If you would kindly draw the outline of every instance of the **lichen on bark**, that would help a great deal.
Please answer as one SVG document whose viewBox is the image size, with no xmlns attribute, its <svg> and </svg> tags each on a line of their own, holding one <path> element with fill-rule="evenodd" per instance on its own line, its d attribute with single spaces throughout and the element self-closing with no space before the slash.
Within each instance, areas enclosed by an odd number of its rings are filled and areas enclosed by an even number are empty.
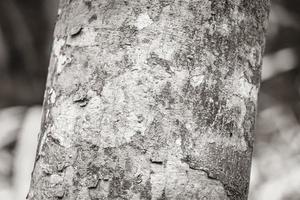
<svg viewBox="0 0 300 200">
<path fill-rule="evenodd" d="M 107 199 L 178 199 L 247 200 L 257 96 L 259 85 L 265 31 L 268 14 L 269 5 L 267 0 L 250 1 L 246 0 L 131 0 L 61 0 L 58 20 L 55 28 L 53 50 L 50 63 L 44 103 L 44 113 L 35 166 L 28 198 L 32 200 L 55 199 L 82 199 L 86 200 Z"/>
</svg>

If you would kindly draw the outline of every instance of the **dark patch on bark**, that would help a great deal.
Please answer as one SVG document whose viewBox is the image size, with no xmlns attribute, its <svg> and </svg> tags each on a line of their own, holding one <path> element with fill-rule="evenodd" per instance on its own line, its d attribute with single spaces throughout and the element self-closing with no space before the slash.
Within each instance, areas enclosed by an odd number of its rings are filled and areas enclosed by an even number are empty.
<svg viewBox="0 0 300 200">
<path fill-rule="evenodd" d="M 47 167 L 48 168 L 45 168 L 43 172 L 46 174 L 54 174 L 60 172 L 61 172 L 69 166 L 71 166 L 74 162 L 75 155 L 74 154 L 71 149 L 66 149 L 62 146 L 59 143 L 56 139 L 49 135 L 47 137 L 42 149 L 43 152 L 48 152 L 47 156 L 45 155 L 41 155 L 42 160 Z"/>
<path fill-rule="evenodd" d="M 148 57 L 147 60 L 147 64 L 150 66 L 158 66 L 156 65 L 160 66 L 165 69 L 166 72 L 170 74 L 174 74 L 175 73 L 171 70 L 172 62 L 169 61 L 165 59 L 160 58 L 156 53 L 152 52 L 151 51 L 149 59 Z"/>
<path fill-rule="evenodd" d="M 141 200 L 151 200 L 152 198 L 151 190 L 152 188 L 151 181 L 148 179 L 145 184 L 143 188 L 142 186 L 142 190 L 140 191 L 141 195 L 140 193 Z"/>
<path fill-rule="evenodd" d="M 112 180 L 110 181 L 109 190 L 108 198 L 111 199 L 115 199 L 119 198 L 123 199 L 125 198 L 126 200 L 126 196 L 127 192 L 122 188 L 122 184 L 124 177 L 124 170 L 118 167 L 115 170 L 114 168 Z"/>
<path fill-rule="evenodd" d="M 161 165 L 163 164 L 163 161 L 159 161 L 151 159 L 150 158 L 151 163 Z"/>
<path fill-rule="evenodd" d="M 174 3 L 174 0 L 148 0 L 147 6 L 148 10 L 148 14 L 153 21 L 159 21 L 159 19 L 164 7 L 168 6 Z"/>
<path fill-rule="evenodd" d="M 95 69 L 90 80 L 90 81 L 92 84 L 91 89 L 96 92 L 98 96 L 101 96 L 102 94 L 103 89 L 105 85 L 105 81 L 109 76 L 107 72 L 101 68 L 95 67 Z"/>
<path fill-rule="evenodd" d="M 167 109 L 172 109 L 172 106 L 175 102 L 175 98 L 172 93 L 172 86 L 170 82 L 167 82 L 164 86 L 159 94 L 160 95 L 157 95 L 155 99 L 156 99 L 157 102 L 161 104 Z"/>
<path fill-rule="evenodd" d="M 189 71 L 191 71 L 194 67 L 197 62 L 195 55 L 195 48 L 194 50 L 192 46 L 188 46 L 185 50 L 179 50 L 179 51 L 175 53 L 174 58 L 176 65 L 175 65 L 177 69 L 186 69 Z M 197 49 L 199 50 L 198 52 L 199 54 L 203 51 L 201 49 Z"/>
<path fill-rule="evenodd" d="M 206 48 L 212 52 L 217 52 L 219 60 L 222 65 L 218 65 L 218 67 L 236 67 L 234 66 L 230 66 L 230 64 L 234 61 L 239 45 L 241 45 L 244 43 L 238 43 L 237 39 L 235 38 L 239 38 L 240 33 L 238 31 L 238 33 L 231 31 L 229 35 L 227 36 L 223 36 L 220 32 L 216 31 L 215 30 L 213 34 L 211 34 L 208 29 L 206 32 L 205 43 Z M 228 63 L 228 65 L 223 66 L 224 64 L 224 59 L 226 59 L 226 63 Z"/>
<path fill-rule="evenodd" d="M 156 200 L 167 200 L 165 189 L 163 189 L 163 193 L 162 193 L 161 197 L 160 197 Z"/>
<path fill-rule="evenodd" d="M 98 15 L 94 14 L 89 18 L 88 22 L 90 23 L 96 20 L 97 20 L 97 16 Z"/>
<path fill-rule="evenodd" d="M 217 22 L 219 22 L 223 20 L 224 18 L 229 19 L 231 14 L 233 13 L 234 5 L 228 0 L 221 1 L 217 0 L 211 0 L 211 7 L 212 13 L 211 20 Z"/>
<path fill-rule="evenodd" d="M 178 126 L 180 136 L 181 140 L 181 149 L 184 156 L 188 156 L 189 151 L 193 149 L 190 149 L 191 146 L 192 148 L 194 144 L 190 133 L 186 127 L 184 123 L 179 122 L 177 126 Z M 186 157 L 182 158 L 185 159 L 186 159 Z"/>
<path fill-rule="evenodd" d="M 264 0 L 255 1 L 251 2 L 253 1 L 242 0 L 240 5 L 239 6 L 239 12 L 241 12 L 245 14 L 250 17 L 252 17 L 254 16 L 257 21 L 257 24 L 262 25 L 260 24 L 264 24 L 264 23 L 268 17 L 269 14 L 270 2 L 269 0 L 262 1 Z"/>
<path fill-rule="evenodd" d="M 116 62 L 116 64 L 122 71 L 130 70 L 132 68 L 133 64 L 133 62 L 128 55 L 125 54 L 122 59 L 121 61 Z"/>
<path fill-rule="evenodd" d="M 167 136 L 164 131 L 163 126 L 161 122 L 162 116 L 157 116 L 151 123 L 149 127 L 146 131 L 145 134 L 145 141 L 144 145 L 147 145 L 144 147 L 148 150 L 151 149 L 155 149 L 157 150 L 162 148 L 166 146 L 167 144 L 166 139 L 167 141 Z"/>
<path fill-rule="evenodd" d="M 243 126 L 244 134 L 244 138 L 246 142 L 251 150 L 251 152 L 253 148 L 254 138 L 253 134 L 255 129 L 256 113 L 256 103 L 252 101 L 248 100 L 245 100 L 246 108 L 246 112 L 242 126 Z"/>
<path fill-rule="evenodd" d="M 210 144 L 207 149 L 208 155 L 202 158 L 192 154 L 186 156 L 182 161 L 187 163 L 191 169 L 204 171 L 207 173 L 208 177 L 219 181 L 223 184 L 227 193 L 231 200 L 236 200 L 247 199 L 248 191 L 248 187 L 249 181 L 247 176 L 244 175 L 250 175 L 251 153 L 248 151 L 244 152 L 240 151 L 236 151 L 228 147 L 217 146 L 214 144 Z M 219 162 L 225 160 L 228 162 Z"/>
<path fill-rule="evenodd" d="M 136 44 L 137 40 L 136 35 L 137 37 L 138 31 L 138 30 L 136 26 L 131 25 L 124 23 L 119 29 L 120 33 L 120 37 L 119 41 L 121 49 L 122 48 L 126 48 L 128 46 L 134 46 Z"/>
<path fill-rule="evenodd" d="M 76 93 L 75 93 L 73 97 L 73 101 L 74 103 L 78 103 L 80 107 L 85 107 L 87 104 L 89 100 L 88 95 L 87 97 L 87 92 L 80 88 L 79 88 Z"/>
<path fill-rule="evenodd" d="M 207 81 L 209 80 L 205 80 L 202 86 L 198 86 L 194 88 L 189 81 L 187 82 L 183 88 L 183 92 L 185 99 L 186 105 L 187 105 L 193 110 L 193 114 L 197 120 L 198 127 L 210 127 L 215 125 L 218 120 L 217 118 L 219 113 L 223 113 L 219 110 L 226 104 L 225 100 L 221 99 L 221 92 L 220 90 L 221 84 L 215 84 L 212 88 L 208 86 Z"/>
<path fill-rule="evenodd" d="M 146 118 L 142 115 L 138 115 L 137 117 L 138 121 L 138 123 L 142 123 L 145 119 Z"/>
<path fill-rule="evenodd" d="M 92 7 L 92 0 L 84 0 L 85 5 L 87 6 L 90 11 Z"/>
<path fill-rule="evenodd" d="M 81 25 L 78 25 L 71 27 L 69 33 L 71 37 L 74 37 L 80 34 L 83 28 Z"/>
<path fill-rule="evenodd" d="M 128 144 L 135 149 L 136 149 L 145 154 L 147 152 L 147 148 L 145 144 L 146 138 L 146 137 L 142 135 L 140 131 L 139 132 L 135 132 L 137 133 L 131 137 L 131 142 Z"/>
</svg>

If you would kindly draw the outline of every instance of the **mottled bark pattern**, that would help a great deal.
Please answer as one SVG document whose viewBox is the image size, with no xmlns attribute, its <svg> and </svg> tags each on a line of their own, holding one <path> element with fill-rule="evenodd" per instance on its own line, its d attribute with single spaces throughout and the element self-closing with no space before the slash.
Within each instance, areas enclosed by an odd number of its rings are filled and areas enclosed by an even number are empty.
<svg viewBox="0 0 300 200">
<path fill-rule="evenodd" d="M 61 0 L 58 21 L 56 27 L 44 105 L 44 115 L 38 152 L 28 199 L 35 200 L 57 199 L 96 200 L 100 199 L 157 200 L 175 199 L 226 200 L 247 200 L 257 96 L 260 79 L 260 75 L 264 37 L 269 5 L 267 0 L 71 0 Z"/>
</svg>

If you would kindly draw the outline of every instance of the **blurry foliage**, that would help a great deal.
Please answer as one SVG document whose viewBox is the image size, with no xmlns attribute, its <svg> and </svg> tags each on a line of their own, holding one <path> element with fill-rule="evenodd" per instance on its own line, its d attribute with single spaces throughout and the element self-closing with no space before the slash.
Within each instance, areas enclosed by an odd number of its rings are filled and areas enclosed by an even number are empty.
<svg viewBox="0 0 300 200">
<path fill-rule="evenodd" d="M 0 0 L 0 109 L 0 172 L 0 199 L 13 200 L 21 200 L 28 186 L 29 180 L 29 174 L 33 157 L 35 153 L 33 148 L 38 130 L 40 108 L 27 108 L 37 104 L 41 105 L 45 84 L 54 24 L 56 15 L 57 0 Z M 256 136 L 251 178 L 250 200 L 300 200 L 300 194 L 300 71 L 300 1 L 294 0 L 273 0 L 263 66 L 261 88 L 259 98 Z M 25 163 L 24 158 L 28 158 L 29 162 Z M 4 108 L 17 105 L 18 107 Z"/>
<path fill-rule="evenodd" d="M 40 104 L 42 101 L 49 57 L 52 34 L 55 21 L 55 16 L 57 0 L 1 0 L 0 3 L 0 107 L 15 105 L 27 105 Z"/>
<path fill-rule="evenodd" d="M 262 82 L 259 96 L 256 135 L 251 178 L 250 196 L 249 200 L 300 200 L 300 127 L 299 123 L 300 117 L 300 47 L 300 2 L 295 0 L 273 0 L 272 5 L 263 66 L 262 75 Z"/>
</svg>

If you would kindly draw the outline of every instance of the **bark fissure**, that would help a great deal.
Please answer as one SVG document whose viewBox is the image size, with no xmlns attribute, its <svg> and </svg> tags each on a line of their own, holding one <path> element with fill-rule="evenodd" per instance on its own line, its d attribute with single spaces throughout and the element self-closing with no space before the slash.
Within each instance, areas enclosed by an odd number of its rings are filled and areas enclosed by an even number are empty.
<svg viewBox="0 0 300 200">
<path fill-rule="evenodd" d="M 188 164 L 190 169 L 195 170 L 201 171 L 205 173 L 207 177 L 208 178 L 218 182 L 223 186 L 229 199 L 232 197 L 230 196 L 234 196 L 234 192 L 236 192 L 237 191 L 228 185 L 229 184 L 223 181 L 221 177 L 218 176 L 218 174 L 214 174 L 214 172 L 210 169 L 206 168 L 198 168 L 198 167 L 188 163 L 187 161 L 187 165 Z M 239 194 L 237 195 L 241 196 L 244 194 Z M 186 162 L 185 160 L 184 162 Z"/>
</svg>

